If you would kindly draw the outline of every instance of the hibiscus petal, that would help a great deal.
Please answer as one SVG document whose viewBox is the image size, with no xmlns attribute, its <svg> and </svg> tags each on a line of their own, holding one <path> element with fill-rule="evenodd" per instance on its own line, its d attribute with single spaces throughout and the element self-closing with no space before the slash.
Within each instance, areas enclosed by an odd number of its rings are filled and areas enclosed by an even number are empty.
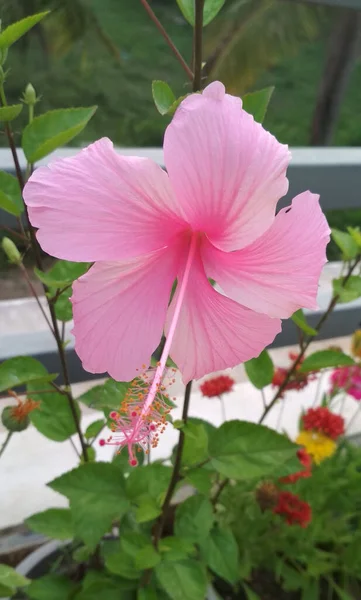
<svg viewBox="0 0 361 600">
<path fill-rule="evenodd" d="M 240 305 L 234 301 L 216 292 L 207 280 L 199 253 L 192 266 L 188 283 L 170 353 L 181 372 L 185 383 L 193 379 L 197 379 L 209 373 L 237 365 L 256 356 L 270 343 L 281 330 L 281 323 L 279 319 L 273 319 L 265 315 L 259 314 Z M 176 292 L 169 309 L 165 331 L 167 336 L 177 298 Z"/>
<path fill-rule="evenodd" d="M 225 93 L 223 84 L 215 82 L 207 87 L 202 94 L 195 94 L 188 97 L 181 103 L 165 134 L 164 148 L 165 162 L 173 188 L 186 217 L 194 230 L 203 231 L 217 247 L 227 251 L 242 248 L 260 236 L 273 223 L 277 201 L 288 191 L 286 172 L 290 156 L 287 146 L 281 144 L 246 112 L 241 109 L 241 100 Z"/>
<path fill-rule="evenodd" d="M 202 253 L 207 275 L 214 278 L 228 296 L 248 307 L 273 317 L 289 318 L 298 308 L 317 308 L 316 298 L 321 270 L 326 261 L 326 247 L 329 240 L 329 227 L 319 205 L 319 196 L 306 191 L 294 198 L 291 206 L 280 211 L 270 229 L 252 244 L 240 251 L 226 253 L 214 248 L 208 241 L 203 244 Z"/>
<path fill-rule="evenodd" d="M 107 372 L 114 378 L 121 381 L 127 381 L 133 379 L 143 364 L 149 366 L 151 354 L 160 342 L 172 285 L 178 269 L 178 246 L 173 246 L 124 263 L 114 262 L 98 262 L 73 285 L 73 303 L 75 348 L 86 370 L 95 373 Z"/>
<path fill-rule="evenodd" d="M 24 189 L 24 198 L 29 210 L 29 215 L 33 226 L 39 228 L 37 236 L 40 244 L 45 251 L 56 257 L 75 261 L 122 260 L 141 255 L 165 246 L 184 225 L 178 216 L 167 174 L 154 162 L 145 158 L 119 156 L 108 138 L 102 138 L 73 157 L 54 161 L 49 166 L 37 168 Z"/>
</svg>

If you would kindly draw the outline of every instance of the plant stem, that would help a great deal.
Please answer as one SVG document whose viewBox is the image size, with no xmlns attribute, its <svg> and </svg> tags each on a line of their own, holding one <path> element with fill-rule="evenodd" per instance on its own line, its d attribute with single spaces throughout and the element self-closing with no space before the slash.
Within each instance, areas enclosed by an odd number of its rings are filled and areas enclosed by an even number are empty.
<svg viewBox="0 0 361 600">
<path fill-rule="evenodd" d="M 226 478 L 219 486 L 214 496 L 213 497 L 211 502 L 212 502 L 213 507 L 215 507 L 218 501 L 220 496 L 224 489 L 228 484 L 230 480 L 228 479 L 230 478 Z"/>
<path fill-rule="evenodd" d="M 222 422 L 226 422 L 227 420 L 225 406 L 224 400 L 222 396 L 223 395 L 219 395 L 218 397 L 220 401 L 221 409 L 222 418 Z"/>
<path fill-rule="evenodd" d="M 7 437 L 6 438 L 0 450 L 0 457 L 1 457 L 5 450 L 11 438 L 13 433 L 12 431 L 8 431 Z"/>
<path fill-rule="evenodd" d="M 193 88 L 193 92 L 197 92 L 201 89 L 202 77 L 202 53 L 203 31 L 203 18 L 204 0 L 195 0 L 195 16 L 194 39 L 193 46 L 194 44 L 194 69 Z"/>
<path fill-rule="evenodd" d="M 179 434 L 179 438 L 173 471 L 164 502 L 163 501 L 162 512 L 157 522 L 154 530 L 153 539 L 154 546 L 157 548 L 166 522 L 171 501 L 176 485 L 180 478 L 180 473 L 185 436 L 182 428 Z M 190 381 L 186 386 L 185 391 L 184 402 L 182 414 L 182 420 L 187 423 L 191 393 L 192 381 Z"/>
<path fill-rule="evenodd" d="M 310 335 L 306 340 L 305 338 L 300 349 L 300 352 L 288 371 L 286 376 L 270 403 L 264 410 L 259 421 L 260 425 L 264 421 L 267 415 L 281 396 L 292 376 L 296 371 L 298 366 L 302 360 L 309 346 L 315 337 Z M 327 309 L 320 319 L 315 328 L 318 334 L 327 318 L 328 319 L 339 299 L 339 294 L 337 294 L 331 299 Z M 344 287 L 356 267 L 359 263 L 361 258 L 359 255 L 349 267 L 341 286 Z"/>
<path fill-rule="evenodd" d="M 143 6 L 150 17 L 165 40 L 171 50 L 186 73 L 189 80 L 193 81 L 194 76 L 192 71 L 170 37 L 150 6 L 147 0 L 140 0 Z"/>
<path fill-rule="evenodd" d="M 46 314 L 42 305 L 35 289 L 24 265 L 21 263 L 19 267 L 24 278 L 31 292 L 31 293 L 35 299 L 44 318 L 50 330 L 54 337 L 55 337 L 54 331 L 50 322 L 47 315 Z"/>
</svg>

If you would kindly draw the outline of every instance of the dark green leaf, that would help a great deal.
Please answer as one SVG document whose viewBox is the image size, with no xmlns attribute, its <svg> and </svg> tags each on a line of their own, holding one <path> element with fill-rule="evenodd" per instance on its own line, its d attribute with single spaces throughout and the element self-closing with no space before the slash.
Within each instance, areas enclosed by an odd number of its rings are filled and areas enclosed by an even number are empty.
<svg viewBox="0 0 361 600">
<path fill-rule="evenodd" d="M 23 104 L 18 104 L 14 105 L 4 106 L 0 107 L 0 122 L 7 122 L 11 121 L 17 117 L 21 112 L 23 107 Z"/>
<path fill-rule="evenodd" d="M 112 379 L 108 379 L 103 385 L 99 385 L 92 388 L 77 399 L 87 406 L 99 410 L 105 409 L 109 411 L 118 409 L 124 398 L 130 384 L 127 382 L 117 382 Z"/>
<path fill-rule="evenodd" d="M 192 486 L 197 490 L 203 494 L 208 494 L 212 486 L 212 473 L 202 468 L 197 468 L 189 471 L 186 475 L 184 481 Z"/>
<path fill-rule="evenodd" d="M 33 119 L 24 129 L 22 139 L 22 146 L 28 162 L 33 163 L 48 155 L 57 148 L 66 144 L 82 131 L 95 112 L 97 107 L 93 106 L 88 108 L 81 108 L 59 109 L 51 111 Z"/>
<path fill-rule="evenodd" d="M 247 374 L 251 382 L 256 388 L 261 389 L 268 385 L 272 382 L 274 372 L 274 368 L 273 363 L 267 350 L 263 350 L 259 356 L 248 361 L 244 365 Z"/>
<path fill-rule="evenodd" d="M 176 536 L 187 539 L 193 542 L 200 542 L 206 538 L 212 527 L 214 519 L 212 506 L 210 502 L 205 496 L 196 495 L 188 498 L 177 506 L 174 530 Z"/>
<path fill-rule="evenodd" d="M 226 0 L 205 0 L 203 14 L 203 26 L 208 25 L 216 16 L 224 4 Z M 194 0 L 177 0 L 178 5 L 186 20 L 193 26 L 195 25 L 195 4 Z"/>
<path fill-rule="evenodd" d="M 160 600 L 159 591 L 153 588 L 148 585 L 147 587 L 142 587 L 138 589 L 137 594 L 137 600 Z"/>
<path fill-rule="evenodd" d="M 26 586 L 30 584 L 30 580 L 17 572 L 16 570 L 11 567 L 4 564 L 0 564 L 0 584 L 5 587 L 13 590 Z"/>
<path fill-rule="evenodd" d="M 141 498 L 138 503 L 139 504 L 136 510 L 136 514 L 135 516 L 137 523 L 143 523 L 151 521 L 157 518 L 161 514 L 161 510 L 160 503 L 153 499 L 146 496 L 143 501 Z"/>
<path fill-rule="evenodd" d="M 307 357 L 303 362 L 300 368 L 300 372 L 316 371 L 325 368 L 330 368 L 335 367 L 353 365 L 355 361 L 349 356 L 340 351 L 334 350 L 324 350 L 315 352 Z"/>
<path fill-rule="evenodd" d="M 232 584 L 234 584 L 240 579 L 238 543 L 230 530 L 216 528 L 211 531 L 209 536 L 201 543 L 201 554 L 207 565 L 215 574 Z"/>
<path fill-rule="evenodd" d="M 78 586 L 72 580 L 65 576 L 61 575 L 50 574 L 34 580 L 30 584 L 27 589 L 27 595 L 34 600 L 69 600 L 73 595 Z"/>
<path fill-rule="evenodd" d="M 15 216 L 20 216 L 24 209 L 24 205 L 21 194 L 19 184 L 17 179 L 8 173 L 0 171 L 0 208 L 6 211 Z"/>
<path fill-rule="evenodd" d="M 8 48 L 19 39 L 47 15 L 50 11 L 46 11 L 29 16 L 10 25 L 1 32 L 0 36 L 0 49 Z"/>
<path fill-rule="evenodd" d="M 12 358 L 5 361 L 0 364 L 0 392 L 22 385 L 26 383 L 36 381 L 38 384 L 38 389 L 42 387 L 42 386 L 47 387 L 46 383 L 55 379 L 56 375 L 47 373 L 45 367 L 38 361 L 32 357 L 24 356 Z"/>
<path fill-rule="evenodd" d="M 122 579 L 103 572 L 95 571 L 97 572 L 88 571 L 82 583 L 83 585 L 82 590 L 76 596 L 74 600 L 134 600 L 134 594 L 132 590 L 134 589 L 134 583 L 131 581 Z"/>
<path fill-rule="evenodd" d="M 46 273 L 36 268 L 33 270 L 42 283 L 51 288 L 64 288 L 89 270 L 90 263 L 79 263 L 63 260 L 58 260 Z"/>
<path fill-rule="evenodd" d="M 159 583 L 172 600 L 200 600 L 204 598 L 206 594 L 207 582 L 206 572 L 202 565 L 197 561 L 190 559 L 186 559 L 181 561 L 168 561 L 162 562 L 156 566 L 155 571 Z"/>
<path fill-rule="evenodd" d="M 27 526 L 32 530 L 48 537 L 60 540 L 66 540 L 74 537 L 71 512 L 69 509 L 63 508 L 51 508 L 33 515 L 26 519 Z"/>
<path fill-rule="evenodd" d="M 70 300 L 72 293 L 72 288 L 70 287 L 62 292 L 57 299 L 54 306 L 55 313 L 57 319 L 61 321 L 66 322 L 70 321 L 73 317 L 72 308 L 72 304 Z"/>
<path fill-rule="evenodd" d="M 30 420 L 40 433 L 52 440 L 59 442 L 67 440 L 71 435 L 75 434 L 77 430 L 73 415 L 70 407 L 68 398 L 64 394 L 49 392 L 50 393 L 37 394 L 33 397 L 40 402 L 40 406 L 35 410 L 30 413 Z M 27 384 L 27 392 L 31 398 L 31 392 L 37 390 L 40 386 L 36 383 Z M 75 400 L 75 405 L 78 418 L 80 417 L 80 408 Z"/>
<path fill-rule="evenodd" d="M 77 468 L 55 479 L 48 485 L 53 489 L 66 496 L 70 501 L 75 534 L 83 540 L 88 547 L 93 547 L 110 528 L 113 520 L 122 518 L 129 506 L 125 493 L 124 480 L 118 468 L 111 463 L 94 463 L 82 464 Z"/>
<path fill-rule="evenodd" d="M 194 544 L 189 540 L 177 537 L 170 536 L 161 539 L 159 543 L 159 550 L 164 556 L 165 560 L 170 561 L 177 561 L 185 559 L 189 556 L 194 555 L 195 551 Z"/>
<path fill-rule="evenodd" d="M 351 235 L 345 232 L 343 232 L 333 227 L 332 232 L 332 237 L 334 241 L 341 250 L 345 260 L 350 260 L 356 257 L 359 251 L 358 245 Z"/>
<path fill-rule="evenodd" d="M 265 117 L 269 103 L 275 88 L 273 87 L 268 87 L 261 90 L 248 94 L 243 97 L 243 109 L 254 117 L 255 121 L 262 123 Z"/>
<path fill-rule="evenodd" d="M 346 303 L 351 302 L 357 299 L 361 296 L 361 276 L 350 276 L 345 284 L 343 278 L 335 279 L 332 281 L 334 295 L 338 295 L 338 303 Z"/>
<path fill-rule="evenodd" d="M 210 439 L 209 447 L 211 458 L 211 463 L 216 470 L 226 477 L 243 480 L 254 479 L 271 476 L 283 476 L 297 470 L 295 458 L 295 446 L 288 438 L 265 426 L 241 421 L 228 421 L 216 430 Z"/>
<path fill-rule="evenodd" d="M 152 82 L 152 93 L 154 102 L 158 111 L 161 115 L 165 115 L 176 101 L 176 97 L 170 87 L 167 83 L 162 81 L 157 80 Z"/>
<path fill-rule="evenodd" d="M 95 437 L 99 434 L 102 429 L 106 424 L 106 422 L 104 419 L 100 419 L 95 421 L 88 426 L 85 432 L 85 437 L 86 439 L 90 439 Z"/>
<path fill-rule="evenodd" d="M 317 331 L 315 329 L 308 325 L 302 309 L 300 309 L 294 313 L 291 318 L 292 318 L 293 322 L 305 333 L 312 336 L 317 335 Z"/>
<path fill-rule="evenodd" d="M 126 579 L 135 580 L 139 579 L 141 575 L 141 570 L 137 569 L 135 565 L 135 559 L 121 549 L 117 552 L 111 553 L 106 557 L 105 562 L 106 567 L 110 572 L 120 576 Z"/>
<path fill-rule="evenodd" d="M 149 544 L 139 550 L 135 557 L 135 564 L 136 568 L 142 570 L 154 568 L 160 561 L 160 555 L 155 549 L 153 545 L 149 543 Z"/>
</svg>

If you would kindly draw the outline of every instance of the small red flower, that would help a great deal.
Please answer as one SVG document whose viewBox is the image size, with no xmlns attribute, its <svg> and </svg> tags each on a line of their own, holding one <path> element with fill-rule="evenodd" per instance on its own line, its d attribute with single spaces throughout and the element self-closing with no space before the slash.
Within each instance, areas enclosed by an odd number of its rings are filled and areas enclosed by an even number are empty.
<svg viewBox="0 0 361 600">
<path fill-rule="evenodd" d="M 344 433 L 344 419 L 339 415 L 334 414 L 326 407 L 320 407 L 316 408 L 309 408 L 302 418 L 303 429 L 307 431 L 319 431 L 333 440 L 335 440 Z"/>
<path fill-rule="evenodd" d="M 232 391 L 235 381 L 231 377 L 224 375 L 220 375 L 204 382 L 200 387 L 203 396 L 210 397 L 214 397 L 219 396 L 224 393 Z"/>
<path fill-rule="evenodd" d="M 289 476 L 284 477 L 280 479 L 280 482 L 285 484 L 290 483 L 294 483 L 300 479 L 310 477 L 312 474 L 312 459 L 311 457 L 304 448 L 300 448 L 297 452 L 297 456 L 301 463 L 304 467 L 304 469 L 298 472 L 290 474 Z"/>
<path fill-rule="evenodd" d="M 315 379 L 316 375 L 312 372 L 308 373 L 300 373 L 299 370 L 301 366 L 304 359 L 301 359 L 299 362 L 295 371 L 290 378 L 281 395 L 282 399 L 284 396 L 284 392 L 288 390 L 300 390 L 307 386 L 308 383 L 314 379 Z M 280 387 L 284 382 L 288 374 L 289 369 L 282 367 L 278 367 L 275 371 L 272 381 L 272 385 L 276 387 Z M 298 357 L 298 353 L 289 352 L 289 358 L 293 363 Z"/>
<path fill-rule="evenodd" d="M 278 502 L 276 506 L 273 510 L 274 513 L 280 515 L 285 518 L 286 523 L 289 525 L 299 525 L 302 527 L 307 527 L 311 521 L 312 517 L 312 510 L 310 505 L 299 498 L 298 496 L 287 491 L 281 491 L 278 497 Z"/>
</svg>

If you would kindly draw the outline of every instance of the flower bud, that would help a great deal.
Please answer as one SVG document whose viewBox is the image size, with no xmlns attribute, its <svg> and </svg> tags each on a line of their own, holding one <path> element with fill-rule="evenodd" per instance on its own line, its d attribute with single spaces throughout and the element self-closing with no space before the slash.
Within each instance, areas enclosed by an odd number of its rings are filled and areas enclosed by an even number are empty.
<svg viewBox="0 0 361 600">
<path fill-rule="evenodd" d="M 30 421 L 28 415 L 25 415 L 19 419 L 13 406 L 6 406 L 3 411 L 1 417 L 2 422 L 5 427 L 8 431 L 15 432 L 19 432 L 25 430 L 28 426 Z"/>
<path fill-rule="evenodd" d="M 263 481 L 257 488 L 255 492 L 255 496 L 256 500 L 260 507 L 262 511 L 269 510 L 273 509 L 277 504 L 278 499 L 280 491 L 275 484 L 271 481 Z"/>
<path fill-rule="evenodd" d="M 25 90 L 23 97 L 24 102 L 29 105 L 34 105 L 37 101 L 36 91 L 31 83 L 28 83 Z"/>
<path fill-rule="evenodd" d="M 1 244 L 2 248 L 8 259 L 10 263 L 14 264 L 19 265 L 23 262 L 22 261 L 21 255 L 15 244 L 10 238 L 6 237 L 4 237 Z"/>
</svg>

